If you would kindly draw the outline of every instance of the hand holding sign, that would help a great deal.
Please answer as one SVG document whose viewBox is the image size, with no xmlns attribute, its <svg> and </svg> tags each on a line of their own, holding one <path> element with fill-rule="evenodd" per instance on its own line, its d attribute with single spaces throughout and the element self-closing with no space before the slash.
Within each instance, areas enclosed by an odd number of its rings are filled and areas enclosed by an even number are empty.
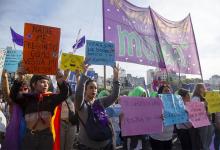
<svg viewBox="0 0 220 150">
<path fill-rule="evenodd" d="M 56 75 L 56 79 L 58 84 L 62 84 L 62 82 L 66 80 L 66 77 L 65 76 L 60 69 L 58 69 Z"/>
</svg>

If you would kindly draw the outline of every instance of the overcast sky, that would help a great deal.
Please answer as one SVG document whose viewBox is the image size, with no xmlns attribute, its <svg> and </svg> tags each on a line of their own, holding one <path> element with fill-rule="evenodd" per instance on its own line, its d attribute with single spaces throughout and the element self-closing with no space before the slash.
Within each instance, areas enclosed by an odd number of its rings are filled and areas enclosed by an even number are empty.
<svg viewBox="0 0 220 150">
<path fill-rule="evenodd" d="M 92 40 L 103 40 L 102 21 L 102 0 L 27 0 L 0 0 L 0 48 L 4 48 L 7 46 L 13 46 L 11 39 L 10 26 L 18 33 L 23 34 L 24 29 L 23 28 L 25 22 L 35 23 L 58 27 L 61 27 L 61 39 L 60 48 L 67 52 L 70 51 L 79 29 L 81 29 L 81 35 L 86 35 L 86 38 Z M 198 51 L 204 79 L 209 79 L 211 75 L 218 74 L 220 75 L 220 21 L 220 0 L 127 0 L 130 2 L 140 7 L 146 7 L 151 6 L 157 13 L 170 20 L 177 21 L 184 19 L 190 12 L 193 25 L 197 43 Z M 139 65 L 120 63 L 122 67 L 126 69 L 128 74 L 129 73 L 135 76 L 145 76 L 146 70 L 150 68 L 142 65 Z M 84 47 L 76 51 L 79 55 L 84 55 Z M 92 68 L 97 68 L 98 73 L 101 73 L 102 66 L 95 66 Z M 107 73 L 110 75 L 112 71 L 108 67 Z M 17 49 L 22 49 L 22 47 L 16 46 Z"/>
</svg>

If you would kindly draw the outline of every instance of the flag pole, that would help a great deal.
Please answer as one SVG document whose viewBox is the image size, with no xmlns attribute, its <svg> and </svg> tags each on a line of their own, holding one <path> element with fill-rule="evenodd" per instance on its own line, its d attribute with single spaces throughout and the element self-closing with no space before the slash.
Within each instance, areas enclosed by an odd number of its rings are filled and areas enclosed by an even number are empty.
<svg viewBox="0 0 220 150">
<path fill-rule="evenodd" d="M 77 35 L 76 40 L 76 46 L 74 47 L 73 48 L 73 53 L 77 52 L 76 51 L 77 44 L 78 42 L 81 31 L 81 28 L 80 28 Z"/>
<path fill-rule="evenodd" d="M 169 80 L 169 76 L 167 68 L 165 62 L 162 50 L 160 42 L 156 28 L 155 22 L 154 18 L 152 14 L 152 10 L 151 7 L 149 7 L 150 11 L 150 15 L 152 19 L 152 22 L 155 33 L 156 40 L 157 40 L 159 44 L 158 43 L 159 47 L 159 51 L 157 50 L 159 55 L 160 61 L 162 57 L 162 60 L 165 66 L 165 68 L 161 68 L 166 70 L 167 78 L 167 82 L 171 81 Z M 160 56 L 161 53 L 161 58 Z M 160 66 L 159 67 L 161 70 Z"/>
<path fill-rule="evenodd" d="M 102 0 L 102 9 L 103 13 L 102 11 L 103 19 L 103 40 L 105 43 L 105 31 L 104 26 L 105 28 L 104 17 L 104 0 Z M 104 89 L 106 89 L 106 67 L 105 64 L 103 70 L 104 68 Z"/>
<path fill-rule="evenodd" d="M 13 41 L 14 48 L 16 51 L 15 43 Z"/>
</svg>

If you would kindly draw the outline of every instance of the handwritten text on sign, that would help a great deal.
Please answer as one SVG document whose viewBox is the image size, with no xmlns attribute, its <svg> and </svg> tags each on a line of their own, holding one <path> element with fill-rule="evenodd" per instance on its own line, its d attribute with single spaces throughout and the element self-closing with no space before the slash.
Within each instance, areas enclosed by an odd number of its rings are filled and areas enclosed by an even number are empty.
<svg viewBox="0 0 220 150">
<path fill-rule="evenodd" d="M 193 102 L 187 102 L 186 104 L 186 108 L 188 112 L 189 116 L 189 120 L 192 124 L 194 128 L 202 127 L 205 126 L 210 125 L 210 123 L 206 112 L 205 107 L 203 102 L 191 101 Z"/>
<path fill-rule="evenodd" d="M 120 103 L 122 107 L 123 118 L 122 123 L 122 135 L 124 136 L 139 135 L 157 133 L 161 133 L 162 131 L 162 121 L 161 117 L 162 111 L 162 103 L 160 99 L 158 98 L 153 98 L 135 97 L 131 97 L 123 96 L 121 97 L 120 98 Z"/>
<path fill-rule="evenodd" d="M 185 110 L 185 107 L 182 99 L 181 96 L 172 94 L 161 94 L 159 95 L 163 103 L 164 109 L 164 125 L 166 126 L 175 124 L 184 123 L 188 121 L 188 116 Z"/>
<path fill-rule="evenodd" d="M 88 64 L 103 65 L 108 65 L 113 66 L 115 63 L 115 52 L 114 45 L 113 43 L 109 43 L 105 42 L 95 41 L 87 40 L 86 43 L 86 57 L 88 60 Z"/>
<path fill-rule="evenodd" d="M 220 112 L 220 93 L 218 92 L 206 92 L 206 100 L 208 103 L 208 111 L 211 113 Z"/>
<path fill-rule="evenodd" d="M 60 28 L 51 27 L 47 26 L 39 25 L 35 24 L 25 23 L 24 35 L 24 39 L 23 56 L 24 66 L 28 73 L 35 74 L 56 74 L 58 66 L 58 54 L 59 50 L 60 34 Z"/>
<path fill-rule="evenodd" d="M 4 69 L 6 69 L 8 73 L 9 72 L 16 72 L 16 71 L 18 67 L 19 62 L 21 61 L 22 55 L 22 51 L 20 50 L 7 50 L 7 52 L 4 65 Z"/>
</svg>

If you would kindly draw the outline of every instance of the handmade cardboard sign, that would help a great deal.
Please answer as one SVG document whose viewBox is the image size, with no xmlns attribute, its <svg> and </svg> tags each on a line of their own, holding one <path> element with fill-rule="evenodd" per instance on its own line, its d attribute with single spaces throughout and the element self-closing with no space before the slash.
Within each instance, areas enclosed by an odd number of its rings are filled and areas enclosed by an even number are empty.
<svg viewBox="0 0 220 150">
<path fill-rule="evenodd" d="M 122 107 L 122 120 L 121 124 L 122 130 L 122 135 L 125 136 L 140 135 L 156 133 L 161 133 L 162 131 L 162 126 L 163 122 L 161 117 L 162 113 L 162 103 L 160 99 L 158 98 L 135 97 L 133 97 L 123 96 L 121 97 L 120 98 L 120 103 Z"/>
<path fill-rule="evenodd" d="M 188 112 L 189 116 L 189 120 L 192 124 L 194 128 L 196 128 L 210 125 L 210 123 L 206 112 L 205 107 L 203 102 L 191 101 L 192 102 L 187 102 L 186 104 L 186 108 Z"/>
<path fill-rule="evenodd" d="M 23 60 L 24 66 L 27 72 L 31 74 L 43 74 L 52 75 L 56 74 L 58 66 L 58 54 L 59 50 L 60 34 L 60 28 L 53 27 L 41 25 L 26 23 L 25 22 L 24 33 L 24 37 L 23 56 Z"/>
<path fill-rule="evenodd" d="M 16 71 L 18 67 L 18 65 L 22 58 L 22 51 L 20 50 L 7 50 L 5 61 L 4 65 L 4 69 L 6 69 L 8 73 L 9 72 L 16 72 Z"/>
<path fill-rule="evenodd" d="M 175 124 L 184 123 L 188 121 L 188 116 L 186 111 L 185 108 L 183 101 L 180 95 L 168 94 L 160 94 L 159 96 L 161 99 L 163 103 L 164 111 L 164 125 L 166 126 Z"/>
<path fill-rule="evenodd" d="M 84 57 L 79 55 L 76 55 L 68 53 L 62 53 L 61 60 L 60 68 L 64 70 L 70 69 L 68 70 L 74 71 L 79 70 L 81 72 L 83 68 L 82 69 L 82 65 L 84 62 Z"/>
<path fill-rule="evenodd" d="M 208 111 L 209 113 L 213 113 L 220 112 L 220 93 L 218 92 L 206 92 L 206 97 L 205 95 L 206 100 L 208 103 Z"/>
<path fill-rule="evenodd" d="M 103 65 L 105 65 L 114 66 L 115 62 L 115 52 L 114 45 L 113 43 L 105 42 L 95 41 L 87 40 L 86 43 L 86 57 L 88 61 L 88 64 Z"/>
</svg>

